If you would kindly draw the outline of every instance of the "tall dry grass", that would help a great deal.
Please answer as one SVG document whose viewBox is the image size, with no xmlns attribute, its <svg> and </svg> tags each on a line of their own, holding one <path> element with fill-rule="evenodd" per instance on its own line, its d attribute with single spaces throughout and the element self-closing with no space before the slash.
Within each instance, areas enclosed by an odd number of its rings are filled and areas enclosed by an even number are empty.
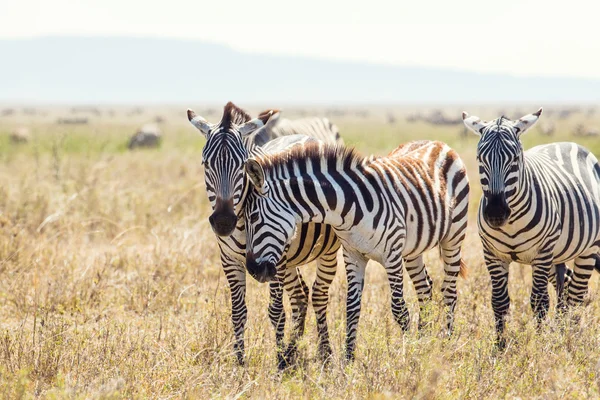
<svg viewBox="0 0 600 400">
<path fill-rule="evenodd" d="M 436 323 L 430 331 L 417 333 L 413 322 L 411 331 L 404 335 L 391 317 L 389 291 L 383 268 L 373 262 L 368 268 L 355 363 L 343 362 L 345 277 L 341 267 L 332 287 L 329 317 L 335 359 L 324 367 L 315 353 L 317 337 L 314 316 L 310 310 L 298 368 L 283 374 L 277 374 L 273 330 L 267 316 L 268 288 L 248 279 L 247 367 L 238 366 L 232 352 L 229 291 L 220 266 L 216 242 L 207 222 L 209 207 L 204 190 L 200 160 L 202 142 L 186 124 L 175 118 L 167 126 L 163 149 L 126 153 L 124 145 L 134 125 L 127 120 L 94 122 L 91 126 L 63 128 L 48 121 L 32 121 L 33 142 L 17 147 L 4 139 L 16 121 L 0 120 L 0 392 L 4 398 L 206 398 L 210 397 L 339 398 L 583 398 L 599 396 L 600 321 L 597 278 L 593 277 L 589 304 L 577 311 L 579 323 L 572 318 L 557 319 L 553 312 L 539 332 L 529 307 L 531 268 L 513 264 L 510 279 L 511 315 L 508 326 L 509 345 L 505 353 L 495 351 L 489 280 L 483 261 L 475 223 L 471 223 L 463 252 L 470 271 L 468 278 L 460 281 L 455 335 L 448 339 L 443 336 L 443 312 L 441 294 L 442 268 L 435 251 L 425 257 L 435 284 L 435 299 L 430 310 Z M 474 162 L 475 137 L 461 138 L 459 128 L 400 123 L 391 126 L 373 116 L 369 121 L 348 118 L 337 121 L 347 142 L 366 152 L 385 153 L 401 142 L 418 138 L 443 139 L 457 148 L 469 165 L 475 204 L 480 193 Z M 419 311 L 412 286 L 408 284 L 407 297 L 413 319 Z M 308 283 L 314 279 L 314 265 L 302 268 Z M 535 131 L 527 137 L 527 146 L 543 140 Z"/>
</svg>

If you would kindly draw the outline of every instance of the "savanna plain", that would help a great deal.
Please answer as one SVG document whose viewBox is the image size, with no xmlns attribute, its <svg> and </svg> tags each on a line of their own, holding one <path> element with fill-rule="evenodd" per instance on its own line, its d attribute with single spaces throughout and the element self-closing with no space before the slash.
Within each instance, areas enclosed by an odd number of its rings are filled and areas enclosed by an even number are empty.
<svg viewBox="0 0 600 400">
<path fill-rule="evenodd" d="M 268 288 L 248 277 L 247 301 L 249 317 L 246 333 L 246 366 L 239 366 L 233 354 L 229 289 L 221 268 L 216 240 L 208 223 L 210 209 L 205 190 L 200 156 L 205 139 L 188 123 L 185 111 L 190 106 L 212 123 L 219 121 L 221 106 L 189 105 L 179 107 L 101 108 L 88 115 L 86 124 L 58 124 L 58 119 L 76 112 L 68 107 L 15 108 L 0 117 L 0 395 L 5 398 L 414 398 L 426 399 L 487 398 L 600 398 L 600 304 L 597 273 L 591 280 L 588 301 L 571 316 L 559 318 L 554 311 L 538 330 L 529 303 L 532 270 L 527 266 L 511 264 L 509 292 L 512 300 L 506 351 L 495 350 L 490 280 L 483 259 L 475 218 L 481 192 L 475 158 L 477 136 L 465 133 L 461 124 L 434 124 L 411 115 L 417 111 L 426 116 L 431 108 L 405 106 L 340 109 L 284 107 L 284 117 L 297 118 L 302 114 L 328 116 L 339 128 L 344 140 L 364 154 L 386 154 L 401 143 L 420 138 L 446 141 L 457 150 L 467 164 L 472 188 L 469 231 L 462 250 L 469 276 L 460 280 L 455 332 L 449 339 L 443 333 L 444 312 L 441 301 L 442 266 L 436 251 L 428 252 L 425 259 L 434 282 L 433 327 L 423 332 L 416 332 L 417 300 L 410 280 L 405 277 L 406 295 L 413 320 L 410 331 L 404 335 L 391 316 L 388 282 L 381 265 L 368 264 L 355 363 L 346 364 L 343 354 L 345 331 L 345 274 L 340 254 L 338 272 L 330 291 L 329 325 L 334 354 L 330 364 L 322 365 L 316 350 L 317 334 L 314 316 L 310 307 L 297 367 L 280 374 L 277 370 L 274 331 L 267 316 Z M 552 141 L 576 141 L 600 156 L 600 136 L 576 136 L 576 125 L 600 126 L 600 115 L 583 106 L 563 116 L 559 106 L 546 105 L 539 126 L 523 136 L 525 148 Z M 158 117 L 163 136 L 160 148 L 128 151 L 127 142 L 138 126 Z M 512 119 L 537 110 L 539 105 L 514 107 L 465 107 L 469 113 L 491 120 L 503 112 Z M 20 143 L 10 140 L 10 133 L 21 126 L 29 128 L 29 138 Z M 300 268 L 309 286 L 314 282 L 315 265 Z M 458 119 L 463 107 L 442 107 L 445 114 Z M 549 136 L 542 129 L 543 121 L 552 122 L 556 130 Z M 254 115 L 264 107 L 247 107 Z M 288 331 L 291 317 L 286 297 Z"/>
</svg>

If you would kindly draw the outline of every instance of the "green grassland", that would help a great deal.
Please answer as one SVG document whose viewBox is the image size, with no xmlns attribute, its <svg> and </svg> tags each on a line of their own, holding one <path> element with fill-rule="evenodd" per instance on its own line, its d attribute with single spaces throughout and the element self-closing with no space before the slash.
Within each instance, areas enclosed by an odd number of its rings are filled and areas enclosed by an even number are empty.
<svg viewBox="0 0 600 400">
<path fill-rule="evenodd" d="M 459 152 L 467 164 L 472 185 L 469 232 L 463 250 L 470 275 L 460 282 L 455 335 L 444 338 L 441 294 L 442 266 L 434 251 L 425 255 L 435 292 L 431 312 L 436 322 L 435 328 L 418 334 L 413 321 L 410 332 L 403 334 L 391 316 L 388 284 L 382 267 L 371 262 L 367 274 L 355 363 L 346 364 L 343 357 L 345 301 L 345 275 L 342 262 L 330 292 L 331 304 L 328 318 L 334 351 L 332 363 L 323 367 L 316 352 L 316 323 L 310 309 L 298 367 L 283 374 L 277 373 L 273 330 L 267 316 L 268 288 L 248 278 L 247 367 L 238 366 L 232 352 L 229 290 L 221 269 L 217 245 L 207 220 L 210 210 L 204 187 L 201 156 L 204 140 L 187 121 L 184 107 L 151 107 L 132 117 L 123 106 L 111 115 L 91 116 L 87 125 L 59 125 L 55 119 L 70 112 L 67 108 L 46 108 L 38 115 L 0 116 L 0 395 L 5 398 L 297 398 L 569 398 L 600 397 L 600 306 L 597 277 L 593 276 L 587 305 L 573 312 L 580 318 L 557 318 L 554 311 L 538 332 L 529 305 L 531 267 L 512 264 L 509 290 L 512 300 L 506 353 L 495 351 L 489 279 L 483 260 L 474 217 L 481 192 L 475 163 L 476 135 L 464 135 L 462 125 L 434 126 L 424 122 L 407 123 L 405 116 L 419 107 L 370 107 L 365 117 L 352 112 L 329 117 L 337 124 L 346 143 L 357 147 L 364 154 L 385 154 L 401 143 L 419 138 L 446 141 Z M 535 128 L 523 137 L 525 148 L 549 141 L 577 141 L 600 156 L 600 137 L 576 138 L 571 133 L 577 123 L 600 127 L 600 116 L 575 113 L 562 121 L 555 118 L 556 131 L 553 137 L 544 136 Z M 165 118 L 161 148 L 128 152 L 127 141 L 137 127 L 159 115 Z M 28 126 L 31 137 L 28 143 L 12 144 L 8 135 L 18 126 Z M 476 107 L 466 110 L 485 119 L 496 118 L 499 107 Z M 407 299 L 413 318 L 419 309 L 411 283 L 407 283 Z M 310 287 L 315 275 L 314 264 L 301 269 Z M 459 115 L 460 108 L 445 107 L 447 115 Z M 206 119 L 216 123 L 220 116 L 213 111 Z M 294 117 L 300 112 L 292 107 L 284 115 Z M 393 125 L 385 118 L 389 112 L 397 116 Z M 323 115 L 326 110 L 314 109 L 307 113 Z M 537 107 L 520 107 L 525 112 L 534 112 Z"/>
</svg>

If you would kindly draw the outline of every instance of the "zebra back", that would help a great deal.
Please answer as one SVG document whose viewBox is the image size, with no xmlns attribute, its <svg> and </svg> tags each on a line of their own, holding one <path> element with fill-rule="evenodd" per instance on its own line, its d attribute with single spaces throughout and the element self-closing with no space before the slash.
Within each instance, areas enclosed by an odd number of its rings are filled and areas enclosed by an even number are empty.
<svg viewBox="0 0 600 400">
<path fill-rule="evenodd" d="M 255 146 L 262 146 L 273 139 L 285 136 L 296 135 L 305 135 L 328 144 L 344 144 L 343 140 L 336 125 L 332 123 L 326 118 L 312 117 L 293 120 L 282 118 L 276 113 L 269 121 L 266 125 L 253 135 L 252 139 Z"/>
</svg>

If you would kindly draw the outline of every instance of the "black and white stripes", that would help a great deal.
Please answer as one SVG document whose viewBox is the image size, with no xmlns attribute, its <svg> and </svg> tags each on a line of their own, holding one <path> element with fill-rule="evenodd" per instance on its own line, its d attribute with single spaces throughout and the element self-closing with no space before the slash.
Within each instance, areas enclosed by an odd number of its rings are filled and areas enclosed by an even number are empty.
<svg viewBox="0 0 600 400">
<path fill-rule="evenodd" d="M 563 269 L 566 261 L 575 260 L 575 266 L 573 276 L 564 293 L 569 305 L 580 304 L 587 290 L 587 284 L 593 269 L 600 266 L 600 168 L 595 156 L 586 149 L 574 143 L 556 143 L 538 146 L 524 152 L 519 137 L 537 121 L 542 111 L 541 107 L 536 113 L 527 115 L 516 121 L 501 117 L 489 123 L 463 113 L 465 125 L 481 136 L 477 149 L 480 177 L 483 193 L 479 208 L 478 223 L 484 247 L 484 257 L 493 285 L 492 302 L 500 344 L 510 301 L 508 291 L 508 265 L 512 261 L 533 265 L 533 286 L 530 302 L 540 321 L 546 314 L 549 306 L 547 286 L 549 277 L 554 274 L 554 268 Z M 559 292 L 559 301 L 564 300 Z"/>
<path fill-rule="evenodd" d="M 404 329 L 408 328 L 409 317 L 403 295 L 403 269 L 405 260 L 408 273 L 415 285 L 422 307 L 431 297 L 431 281 L 423 263 L 422 252 L 439 245 L 446 275 L 441 289 L 448 309 L 447 328 L 451 331 L 457 296 L 456 279 L 462 270 L 461 247 L 467 224 L 469 184 L 465 168 L 457 153 L 441 142 L 419 141 L 400 146 L 387 157 L 360 157 L 350 149 L 313 143 L 308 143 L 271 155 L 257 156 L 248 160 L 246 168 L 256 190 L 248 196 L 245 208 L 249 255 L 258 266 L 269 269 L 278 263 L 284 253 L 286 244 L 293 238 L 297 223 L 316 222 L 331 224 L 343 245 L 348 282 L 346 357 L 353 358 L 366 264 L 369 258 L 379 262 L 386 268 L 392 294 L 392 311 L 395 319 Z"/>
<path fill-rule="evenodd" d="M 242 208 L 250 186 L 243 167 L 250 154 L 265 154 L 304 142 L 310 138 L 296 133 L 310 133 L 330 143 L 339 142 L 339 135 L 336 128 L 330 131 L 321 131 L 314 127 L 309 130 L 305 123 L 301 124 L 304 130 L 260 131 L 269 120 L 278 115 L 276 110 L 264 111 L 257 119 L 251 119 L 249 115 L 231 103 L 227 103 L 221 121 L 214 126 L 188 109 L 188 120 L 206 136 L 207 142 L 202 153 L 204 166 L 206 189 L 214 213 L 208 219 L 217 236 L 223 268 L 231 290 L 233 326 L 236 340 L 234 346 L 238 360 L 242 363 L 244 356 L 244 330 L 247 319 L 247 311 L 245 302 L 246 282 L 246 270 L 259 281 L 269 280 L 271 300 L 269 308 L 269 316 L 276 330 L 277 349 L 282 350 L 285 319 L 282 300 L 283 286 L 291 299 L 294 326 L 291 343 L 285 354 L 278 352 L 280 367 L 284 367 L 289 358 L 294 357 L 296 340 L 303 332 L 308 303 L 308 288 L 296 267 L 317 259 L 318 270 L 312 293 L 313 307 L 316 314 L 322 352 L 326 357 L 330 351 L 326 315 L 329 287 L 336 272 L 337 262 L 336 255 L 340 245 L 331 227 L 319 224 L 305 224 L 299 227 L 299 236 L 290 243 L 287 256 L 281 259 L 281 274 L 275 276 L 275 267 L 270 271 L 257 271 L 253 264 L 246 264 L 246 236 Z M 266 144 L 260 148 L 257 144 L 257 131 L 261 138 Z"/>
</svg>

